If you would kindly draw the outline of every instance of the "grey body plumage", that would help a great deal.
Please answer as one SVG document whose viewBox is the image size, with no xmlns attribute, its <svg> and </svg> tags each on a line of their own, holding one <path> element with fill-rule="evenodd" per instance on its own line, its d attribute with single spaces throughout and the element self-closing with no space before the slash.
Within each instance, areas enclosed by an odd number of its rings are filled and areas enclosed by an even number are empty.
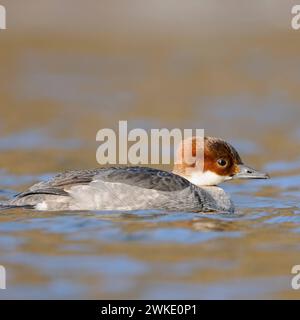
<svg viewBox="0 0 300 320">
<path fill-rule="evenodd" d="M 12 206 L 29 206 L 41 210 L 141 210 L 148 209 L 174 211 L 192 211 L 201 212 L 222 211 L 233 212 L 233 204 L 227 195 L 221 188 L 215 187 L 198 187 L 181 176 L 165 171 L 144 167 L 111 167 L 97 169 L 68 171 L 58 175 L 47 181 L 38 183 L 34 185 L 26 191 L 19 194 L 13 199 L 7 203 Z"/>
</svg>

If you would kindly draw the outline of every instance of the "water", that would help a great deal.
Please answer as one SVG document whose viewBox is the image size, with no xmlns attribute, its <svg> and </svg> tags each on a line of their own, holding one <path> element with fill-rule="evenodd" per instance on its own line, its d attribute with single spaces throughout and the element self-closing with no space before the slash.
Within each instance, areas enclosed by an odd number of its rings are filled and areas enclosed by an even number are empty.
<svg viewBox="0 0 300 320">
<path fill-rule="evenodd" d="M 202 214 L 181 212 L 173 213 L 144 211 L 125 212 L 37 212 L 30 210 L 13 210 L 0 212 L 0 240 L 1 262 L 8 271 L 8 290 L 0 293 L 3 298 L 153 298 L 264 298 L 280 298 L 297 297 L 297 292 L 290 289 L 291 267 L 298 262 L 300 251 L 300 211 L 297 194 L 291 182 L 291 192 L 284 187 L 277 191 L 278 181 L 290 181 L 286 176 L 265 182 L 253 182 L 226 186 L 227 191 L 231 193 L 237 206 L 236 215 Z M 12 176 L 10 180 L 18 182 L 17 178 Z M 27 180 L 20 176 L 20 183 Z M 5 195 L 11 194 L 6 190 Z"/>
<path fill-rule="evenodd" d="M 46 7 L 27 0 L 20 20 L 1 34 L 0 73 L 0 199 L 6 199 L 36 182 L 64 170 L 96 167 L 96 133 L 101 127 L 117 128 L 119 120 L 129 120 L 129 128 L 204 128 L 207 134 L 224 138 L 237 147 L 246 163 L 271 175 L 272 179 L 264 181 L 229 182 L 223 185 L 236 204 L 236 215 L 152 212 L 36 212 L 32 210 L 1 210 L 0 215 L 0 263 L 7 269 L 7 290 L 0 291 L 0 298 L 153 298 L 218 298 L 300 298 L 300 292 L 291 288 L 291 268 L 300 262 L 300 186 L 299 126 L 300 110 L 298 104 L 300 79 L 298 74 L 300 43 L 296 33 L 280 28 L 280 18 L 276 28 L 269 24 L 270 31 L 256 25 L 252 30 L 251 17 L 239 32 L 230 27 L 230 19 L 221 15 L 227 24 L 224 29 L 196 16 L 181 30 L 172 17 L 153 22 L 153 17 L 135 19 L 125 10 L 119 18 L 111 5 L 102 19 L 91 14 L 89 22 L 78 30 L 73 28 L 83 12 L 98 12 L 98 2 L 75 12 L 68 21 L 61 13 L 58 1 L 53 1 Z M 36 12 L 46 12 L 57 15 L 57 27 L 47 18 L 36 20 Z M 7 4 L 12 15 L 19 12 L 14 4 Z M 162 17 L 168 13 L 158 6 Z M 144 12 L 142 7 L 136 4 L 138 12 Z M 130 32 L 123 29 L 127 22 Z M 164 22 L 167 28 L 158 28 Z M 37 22 L 42 28 L 35 28 Z"/>
</svg>

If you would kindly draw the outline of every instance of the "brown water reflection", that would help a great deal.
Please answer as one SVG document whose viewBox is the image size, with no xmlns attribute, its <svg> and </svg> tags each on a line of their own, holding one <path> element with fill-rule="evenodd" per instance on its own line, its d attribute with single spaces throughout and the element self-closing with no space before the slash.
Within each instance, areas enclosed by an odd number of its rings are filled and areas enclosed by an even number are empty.
<svg viewBox="0 0 300 320">
<path fill-rule="evenodd" d="M 264 298 L 299 298 L 299 291 L 292 290 L 290 285 L 292 265 L 300 264 L 299 245 L 300 229 L 299 186 L 300 182 L 299 71 L 300 34 L 290 29 L 290 2 L 278 3 L 264 11 L 258 0 L 248 9 L 247 19 L 242 24 L 234 1 L 228 1 L 228 12 L 203 3 L 193 8 L 189 0 L 182 8 L 166 10 L 155 1 L 144 6 L 133 1 L 129 10 L 122 0 L 117 6 L 99 1 L 90 1 L 88 7 L 77 1 L 67 19 L 58 1 L 37 3 L 31 0 L 25 5 L 2 1 L 15 20 L 10 21 L 8 30 L 0 33 L 0 153 L 0 197 L 5 198 L 39 180 L 66 169 L 96 167 L 96 132 L 103 127 L 116 128 L 119 120 L 129 120 L 129 127 L 154 128 L 206 128 L 207 134 L 223 137 L 237 146 L 246 162 L 270 172 L 272 180 L 225 184 L 224 188 L 232 194 L 237 207 L 237 216 L 224 216 L 155 212 L 118 213 L 112 212 L 45 213 L 22 210 L 0 212 L 0 262 L 8 271 L 8 289 L 0 294 L 1 298 Z M 178 12 L 193 13 L 185 20 Z M 216 20 L 207 19 L 213 11 Z M 79 29 L 77 21 L 84 21 Z"/>
</svg>

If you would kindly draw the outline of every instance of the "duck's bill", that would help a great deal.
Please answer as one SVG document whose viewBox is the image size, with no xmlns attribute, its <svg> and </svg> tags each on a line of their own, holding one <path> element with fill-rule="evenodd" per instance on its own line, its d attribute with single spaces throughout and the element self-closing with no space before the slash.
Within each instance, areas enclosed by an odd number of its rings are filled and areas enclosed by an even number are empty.
<svg viewBox="0 0 300 320">
<path fill-rule="evenodd" d="M 232 177 L 234 178 L 232 179 L 269 179 L 270 177 L 268 174 L 260 172 L 247 166 L 243 165 L 239 165 L 239 167 L 240 171 Z"/>
</svg>

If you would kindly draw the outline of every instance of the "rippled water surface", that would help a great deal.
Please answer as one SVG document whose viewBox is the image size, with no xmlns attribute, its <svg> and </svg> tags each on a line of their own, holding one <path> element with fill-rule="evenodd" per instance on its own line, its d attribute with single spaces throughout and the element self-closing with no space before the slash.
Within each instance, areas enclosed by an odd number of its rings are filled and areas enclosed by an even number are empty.
<svg viewBox="0 0 300 320">
<path fill-rule="evenodd" d="M 236 204 L 236 215 L 152 212 L 36 212 L 32 210 L 0 210 L 0 264 L 5 266 L 7 273 L 7 290 L 0 291 L 0 298 L 151 298 L 155 299 L 166 298 L 218 298 L 300 298 L 300 292 L 291 288 L 291 267 L 300 263 L 300 130 L 299 85 L 300 47 L 299 36 L 279 24 L 264 27 L 255 22 L 255 12 L 238 32 L 230 27 L 237 15 L 219 16 L 226 28 L 192 15 L 184 28 L 172 15 L 158 6 L 153 8 L 170 19 L 154 18 L 146 14 L 148 9 L 135 4 L 136 16 L 125 10 L 117 15 L 113 5 L 107 6 L 107 19 L 98 17 L 103 8 L 94 0 L 89 8 L 79 7 L 68 20 L 61 12 L 58 1 L 52 1 L 45 7 L 29 0 L 23 8 L 7 3 L 11 13 L 19 17 L 18 22 L 1 34 L 0 67 L 0 199 L 6 199 L 34 183 L 63 170 L 97 167 L 95 135 L 100 128 L 117 128 L 118 120 L 129 120 L 129 128 L 204 128 L 207 134 L 224 138 L 236 146 L 246 164 L 270 173 L 272 179 L 264 181 L 229 182 L 223 185 Z M 90 21 L 77 30 L 75 26 L 80 17 Z M 55 27 L 49 16 L 58 19 Z M 90 20 L 82 14 L 90 11 Z M 37 20 L 36 12 L 45 18 Z"/>
</svg>

